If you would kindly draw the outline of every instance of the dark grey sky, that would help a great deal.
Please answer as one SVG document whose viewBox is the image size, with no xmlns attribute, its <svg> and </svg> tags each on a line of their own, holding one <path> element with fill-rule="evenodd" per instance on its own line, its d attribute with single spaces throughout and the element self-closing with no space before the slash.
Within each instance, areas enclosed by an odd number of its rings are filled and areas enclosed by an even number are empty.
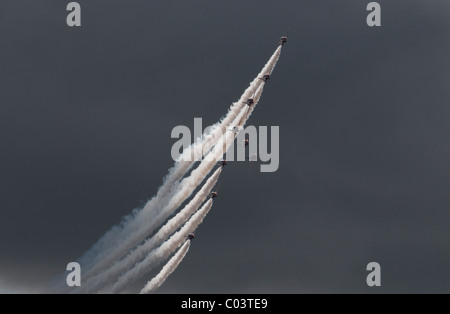
<svg viewBox="0 0 450 314">
<path fill-rule="evenodd" d="M 450 108 L 448 102 L 450 94 L 450 2 L 445 0 L 414 0 L 382 1 L 382 28 L 369 28 L 366 24 L 366 1 L 355 0 L 335 1 L 130 1 L 106 0 L 82 1 L 82 28 L 74 29 L 65 26 L 67 2 L 10 0 L 0 2 L 0 145 L 0 292 L 37 291 L 79 256 L 122 217 L 154 195 L 172 162 L 170 132 L 175 125 L 192 125 L 194 117 L 202 117 L 206 126 L 217 121 L 240 95 L 276 48 L 276 40 L 290 28 L 289 40 L 262 99 L 248 123 L 255 125 L 280 125 L 280 169 L 274 173 L 262 173 L 242 162 L 229 165 L 221 176 L 220 195 L 201 227 L 185 260 L 158 291 L 164 293 L 247 293 L 450 292 L 450 164 Z M 377 261 L 382 267 L 382 288 L 366 287 L 367 263 Z M 140 289 L 148 274 L 136 287 Z"/>
</svg>

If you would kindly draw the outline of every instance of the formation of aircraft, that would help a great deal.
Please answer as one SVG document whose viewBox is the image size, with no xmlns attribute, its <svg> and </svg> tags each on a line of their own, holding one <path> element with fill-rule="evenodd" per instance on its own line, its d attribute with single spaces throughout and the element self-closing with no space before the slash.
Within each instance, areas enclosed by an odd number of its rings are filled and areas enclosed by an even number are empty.
<svg viewBox="0 0 450 314">
<path fill-rule="evenodd" d="M 279 41 L 279 45 L 284 46 L 287 42 L 287 35 L 281 37 Z M 265 83 L 271 79 L 271 75 L 269 74 L 265 74 L 262 78 L 258 78 L 261 80 Z M 250 107 L 255 103 L 254 98 L 252 97 L 247 100 L 247 101 L 243 103 Z M 207 196 L 211 199 L 215 199 L 218 195 L 217 191 L 213 191 Z M 238 132 L 239 134 L 240 128 L 241 127 L 235 126 L 229 129 L 235 133 L 235 136 Z M 218 162 L 218 165 L 223 168 L 227 165 L 227 163 L 226 159 L 221 160 L 223 161 Z M 186 237 L 187 240 L 192 240 L 196 237 L 194 233 L 189 233 Z M 256 161 L 257 157 L 258 156 L 252 155 L 248 157 L 246 157 L 246 160 L 252 161 Z M 247 147 L 249 146 L 249 140 L 245 139 L 243 143 L 244 146 Z"/>
</svg>

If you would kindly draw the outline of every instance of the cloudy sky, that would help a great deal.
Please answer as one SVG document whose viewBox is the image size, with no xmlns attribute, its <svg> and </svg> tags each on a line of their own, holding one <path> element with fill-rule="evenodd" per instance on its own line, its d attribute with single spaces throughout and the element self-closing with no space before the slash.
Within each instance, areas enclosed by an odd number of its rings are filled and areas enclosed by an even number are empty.
<svg viewBox="0 0 450 314">
<path fill-rule="evenodd" d="M 280 169 L 273 173 L 261 173 L 256 166 L 237 162 L 228 164 L 220 179 L 220 195 L 198 232 L 185 261 L 157 292 L 164 293 L 366 293 L 450 292 L 450 137 L 450 40 L 450 2 L 446 0 L 412 0 L 380 1 L 382 27 L 370 28 L 366 23 L 368 1 L 355 0 L 279 1 L 260 0 L 232 1 L 135 1 L 104 0 L 82 1 L 82 28 L 71 28 L 66 25 L 66 3 L 59 1 L 6 0 L 0 3 L 0 247 L 0 292 L 39 292 L 54 276 L 64 271 L 67 264 L 81 256 L 101 235 L 133 209 L 142 206 L 156 191 L 171 164 L 171 130 L 178 125 L 193 126 L 193 117 L 201 117 L 206 126 L 216 122 L 239 97 L 276 48 L 278 38 L 290 29 L 288 43 L 258 106 L 250 120 L 252 126 L 280 126 Z M 382 288 L 369 288 L 366 283 L 368 262 L 379 262 L 382 270 Z M 136 290 L 152 276 L 148 273 L 136 286 Z"/>
</svg>

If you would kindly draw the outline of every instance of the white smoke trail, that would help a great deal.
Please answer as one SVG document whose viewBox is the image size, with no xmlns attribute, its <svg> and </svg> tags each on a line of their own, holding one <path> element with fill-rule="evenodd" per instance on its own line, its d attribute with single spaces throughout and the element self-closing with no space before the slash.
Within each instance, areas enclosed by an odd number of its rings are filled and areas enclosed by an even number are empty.
<svg viewBox="0 0 450 314">
<path fill-rule="evenodd" d="M 150 234 L 174 212 L 196 189 L 202 182 L 216 164 L 216 160 L 219 160 L 223 154 L 215 154 L 212 150 L 208 155 L 214 157 L 209 157 L 214 161 L 208 162 L 203 161 L 196 169 L 194 169 L 189 176 L 183 179 L 177 187 L 177 189 L 169 200 L 167 204 L 163 206 L 161 210 L 155 213 L 151 216 L 141 221 L 141 227 L 133 232 L 122 236 L 119 241 L 113 244 L 114 248 L 108 255 L 102 255 L 103 259 L 100 264 L 105 267 L 112 264 L 116 260 L 122 257 L 130 250 L 137 245 Z"/>
<path fill-rule="evenodd" d="M 130 270 L 120 276 L 118 280 L 111 288 L 109 292 L 114 293 L 119 292 L 139 276 L 151 270 L 155 266 L 167 258 L 184 242 L 187 235 L 195 230 L 201 223 L 210 210 L 213 203 L 211 198 L 186 222 L 180 230 L 175 233 L 165 242 L 159 247 L 149 253 L 145 259 L 138 263 Z"/>
<path fill-rule="evenodd" d="M 205 176 L 209 173 L 211 169 L 220 158 L 230 147 L 234 140 L 234 134 L 230 132 L 226 132 L 219 140 L 219 141 L 200 164 L 197 169 L 193 170 L 190 176 L 182 181 L 179 187 L 179 189 L 170 200 L 168 204 L 160 213 L 160 217 L 154 218 L 157 222 L 159 219 L 163 220 L 188 197 L 189 197 L 194 189 L 201 183 Z M 233 122 L 236 125 L 242 126 L 247 120 L 260 98 L 263 90 L 261 85 L 257 90 L 255 96 L 255 103 L 249 112 L 247 112 L 246 108 L 242 108 L 240 112 L 236 117 Z M 272 60 L 270 71 L 272 71 L 279 57 L 279 53 L 270 59 Z M 219 149 L 223 147 L 223 150 Z"/>
<path fill-rule="evenodd" d="M 118 254 L 113 253 L 115 247 L 114 244 L 116 242 L 126 233 L 132 232 L 138 229 L 140 225 L 140 221 L 148 219 L 156 209 L 162 205 L 170 196 L 172 188 L 177 186 L 179 180 L 180 180 L 193 164 L 184 161 L 175 164 L 175 166 L 170 169 L 168 174 L 164 179 L 163 184 L 159 189 L 156 195 L 150 200 L 146 204 L 140 211 L 135 210 L 130 214 L 124 217 L 119 225 L 115 226 L 105 233 L 92 248 L 81 257 L 79 261 L 85 270 L 84 278 L 89 278 L 107 265 L 108 261 L 107 257 L 112 255 L 115 259 Z"/>
<path fill-rule="evenodd" d="M 159 245 L 172 234 L 191 216 L 197 211 L 200 206 L 206 199 L 214 186 L 217 182 L 222 171 L 222 167 L 220 167 L 210 176 L 206 182 L 188 204 L 162 227 L 158 231 L 155 235 L 145 241 L 144 243 L 133 250 L 123 259 L 114 263 L 111 267 L 100 273 L 88 279 L 81 287 L 76 290 L 76 293 L 89 293 L 115 279 L 122 273 L 132 267 L 138 262 L 144 258 L 146 254 L 155 248 Z"/>
<path fill-rule="evenodd" d="M 159 274 L 149 281 L 146 285 L 140 292 L 140 294 L 149 294 L 151 293 L 161 286 L 164 282 L 175 270 L 184 258 L 186 255 L 190 247 L 190 240 L 187 240 L 183 245 L 174 255 L 162 269 Z"/>
<path fill-rule="evenodd" d="M 186 189 L 180 188 L 185 192 L 176 193 L 179 186 L 178 179 L 184 175 L 191 166 L 193 162 L 181 160 L 176 166 L 172 168 L 172 174 L 167 177 L 165 181 L 171 183 L 171 193 L 168 193 L 168 188 L 165 182 L 159 191 L 163 191 L 169 196 L 173 197 L 165 207 L 161 205 L 168 198 L 155 197 L 152 201 L 164 209 L 157 213 L 149 210 L 153 207 L 146 205 L 142 211 L 135 215 L 135 219 L 131 226 L 122 230 L 121 235 L 127 231 L 128 235 L 123 235 L 120 240 L 123 244 L 123 246 L 110 245 L 103 253 L 99 254 L 97 265 L 87 275 L 91 274 L 108 265 L 122 256 L 130 249 L 138 244 L 164 220 L 170 215 L 172 211 L 180 205 L 191 193 L 186 194 Z M 236 117 L 245 105 L 246 100 L 254 95 L 256 90 L 263 84 L 262 76 L 266 74 L 271 74 L 279 58 L 281 51 L 281 45 L 275 52 L 259 74 L 251 83 L 238 102 L 233 105 L 227 115 L 217 127 L 211 130 L 210 134 L 202 141 L 197 141 L 190 149 L 183 153 L 184 158 L 193 152 L 195 160 L 200 158 L 205 151 L 209 151 L 220 139 L 222 134 L 226 132 L 226 129 L 233 121 L 236 122 Z M 188 185 L 192 188 L 195 188 L 211 170 L 210 168 L 203 176 L 199 176 L 200 181 L 196 180 L 196 185 Z M 152 219 L 152 223 L 147 225 L 143 229 L 139 221 Z M 214 160 L 219 160 L 221 156 L 214 158 Z M 150 216 L 155 216 L 156 213 L 157 219 Z M 239 124 L 243 123 L 235 123 L 234 125 Z"/>
<path fill-rule="evenodd" d="M 264 85 L 260 85 L 256 91 L 253 98 L 254 103 L 250 106 L 247 105 L 246 108 L 241 109 L 246 112 L 243 114 L 241 120 L 235 125 L 238 130 L 239 128 L 239 132 L 242 131 L 246 121 L 247 121 L 254 110 L 260 99 L 264 88 Z M 235 132 L 235 137 L 237 136 L 237 132 Z"/>
<path fill-rule="evenodd" d="M 164 220 L 181 202 L 191 193 L 186 193 L 186 186 L 194 188 L 200 183 L 214 166 L 209 161 L 202 171 L 198 171 L 196 177 L 189 181 L 180 181 L 183 176 L 190 170 L 196 160 L 213 147 L 218 144 L 220 136 L 233 121 L 234 125 L 240 124 L 241 119 L 235 119 L 241 112 L 247 99 L 254 95 L 256 90 L 264 84 L 260 78 L 265 74 L 271 74 L 278 60 L 281 50 L 280 45 L 260 73 L 251 83 L 238 102 L 231 106 L 227 115 L 204 136 L 183 153 L 170 170 L 156 196 L 145 205 L 143 209 L 134 211 L 123 219 L 121 223 L 110 230 L 79 260 L 85 270 L 84 278 L 88 278 L 112 263 L 138 244 L 159 225 L 153 223 L 151 228 L 141 223 L 153 220 L 156 212 L 160 212 L 161 207 L 166 209 L 159 216 L 159 221 Z M 192 153 L 195 158 L 185 158 Z"/>
<path fill-rule="evenodd" d="M 121 223 L 110 230 L 86 253 L 82 257 L 79 262 L 83 265 L 83 269 L 86 269 L 84 277 L 88 278 L 106 266 L 112 261 L 125 254 L 127 250 L 133 247 L 143 240 L 142 236 L 134 238 L 127 237 L 134 240 L 125 244 L 123 249 L 119 250 L 114 244 L 126 234 L 134 233 L 141 228 L 141 221 L 149 220 L 156 210 L 162 206 L 172 195 L 178 186 L 180 180 L 194 164 L 195 160 L 199 159 L 215 145 L 228 126 L 233 122 L 247 100 L 251 97 L 262 83 L 261 77 L 266 74 L 271 74 L 279 58 L 281 51 L 280 45 L 272 56 L 238 101 L 231 106 L 229 112 L 221 122 L 211 129 L 210 133 L 203 138 L 199 140 L 183 153 L 171 169 L 165 178 L 163 184 L 159 189 L 156 196 L 147 203 L 141 211 L 134 211 L 123 219 Z M 145 235 L 153 231 L 149 228 L 146 232 L 141 232 Z M 194 155 L 194 158 L 188 157 Z"/>
<path fill-rule="evenodd" d="M 178 189 L 170 200 L 166 208 L 160 211 L 162 215 L 166 211 L 170 212 L 189 196 L 198 184 L 200 184 L 204 178 L 211 170 L 217 160 L 220 160 L 221 156 L 225 153 L 233 142 L 233 132 L 225 132 L 220 138 L 212 150 L 207 154 L 205 158 L 196 169 L 192 171 L 191 175 L 183 180 L 179 185 Z M 239 114 L 234 119 L 232 124 L 242 126 L 246 121 L 250 115 L 260 98 L 263 90 L 263 85 L 257 85 L 259 86 L 255 92 L 255 103 L 252 107 L 250 112 L 247 112 L 246 108 L 241 108 Z M 281 50 L 281 45 L 271 58 L 269 63 L 266 65 L 261 73 L 272 73 L 273 70 L 279 58 Z M 241 99 L 246 99 L 247 96 L 242 96 Z M 260 79 L 258 77 L 253 81 L 255 82 Z M 249 90 L 248 90 L 243 94 L 245 95 Z M 250 88 L 250 92 L 254 91 Z M 221 147 L 225 147 L 222 150 Z"/>
<path fill-rule="evenodd" d="M 210 136 L 203 141 L 203 153 L 208 152 L 214 145 L 217 141 L 214 142 L 213 139 L 216 139 L 224 134 L 229 126 L 234 124 L 232 123 L 236 118 L 239 113 L 245 105 L 248 99 L 252 97 L 259 88 L 264 85 L 261 79 L 265 74 L 272 74 L 274 68 L 279 59 L 281 52 L 281 46 L 279 46 L 266 64 L 261 71 L 257 76 L 250 84 L 250 85 L 237 102 L 233 104 L 231 108 L 238 108 L 235 110 L 230 110 L 230 114 L 226 116 L 215 130 L 216 132 L 212 132 Z"/>
</svg>

